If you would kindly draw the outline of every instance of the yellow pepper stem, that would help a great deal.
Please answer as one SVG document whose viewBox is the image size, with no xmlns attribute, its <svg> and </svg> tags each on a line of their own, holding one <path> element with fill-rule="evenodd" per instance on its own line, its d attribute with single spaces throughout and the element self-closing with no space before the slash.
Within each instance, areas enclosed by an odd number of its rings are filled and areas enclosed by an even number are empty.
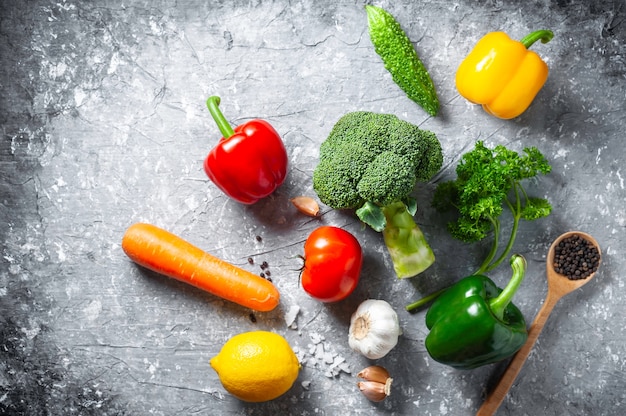
<svg viewBox="0 0 626 416">
<path fill-rule="evenodd" d="M 520 41 L 527 49 L 531 47 L 536 41 L 540 40 L 544 44 L 548 42 L 552 39 L 554 35 L 552 31 L 548 30 L 538 30 L 529 34 L 520 40 Z"/>
</svg>

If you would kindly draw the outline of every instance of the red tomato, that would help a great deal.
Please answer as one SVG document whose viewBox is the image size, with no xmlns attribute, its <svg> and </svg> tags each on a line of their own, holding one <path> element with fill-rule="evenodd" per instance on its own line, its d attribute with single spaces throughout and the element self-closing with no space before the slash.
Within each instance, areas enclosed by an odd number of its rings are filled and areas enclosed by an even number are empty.
<svg viewBox="0 0 626 416">
<path fill-rule="evenodd" d="M 305 291 L 311 296 L 323 302 L 334 302 L 344 299 L 353 292 L 359 281 L 362 262 L 362 251 L 358 240 L 350 233 L 340 228 L 329 226 L 322 226 L 313 231 L 307 239 L 304 245 L 304 264 L 301 276 L 301 283 Z"/>
</svg>

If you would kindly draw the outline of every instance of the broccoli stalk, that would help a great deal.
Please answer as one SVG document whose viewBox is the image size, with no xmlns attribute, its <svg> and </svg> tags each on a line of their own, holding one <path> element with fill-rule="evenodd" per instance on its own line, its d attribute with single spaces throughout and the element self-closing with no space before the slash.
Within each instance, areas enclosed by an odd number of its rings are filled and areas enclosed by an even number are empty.
<svg viewBox="0 0 626 416">
<path fill-rule="evenodd" d="M 390 255 L 394 269 L 398 277 L 402 278 L 415 276 L 428 268 L 435 260 L 434 254 L 420 228 L 415 222 L 413 217 L 418 209 L 414 199 L 410 199 L 406 202 L 398 201 L 383 207 L 378 206 L 370 202 L 366 202 L 363 206 L 356 211 L 357 216 L 365 223 L 383 234 L 384 241 Z"/>
<path fill-rule="evenodd" d="M 313 186 L 321 201 L 334 209 L 353 209 L 360 220 L 382 234 L 397 276 L 401 278 L 416 276 L 434 263 L 434 255 L 423 234 L 413 218 L 417 210 L 417 205 L 411 195 L 418 181 L 428 181 L 440 170 L 443 160 L 441 145 L 433 133 L 419 128 L 390 114 L 382 114 L 367 112 L 353 112 L 345 115 L 335 124 L 328 137 L 320 147 L 320 161 L 313 174 Z"/>
<path fill-rule="evenodd" d="M 409 277 L 419 274 L 435 262 L 435 256 L 419 226 L 415 223 L 413 216 L 415 212 L 411 213 L 405 204 L 400 201 L 382 208 L 388 223 L 383 231 L 384 241 L 387 247 L 394 266 L 394 269 L 398 277 Z"/>
</svg>

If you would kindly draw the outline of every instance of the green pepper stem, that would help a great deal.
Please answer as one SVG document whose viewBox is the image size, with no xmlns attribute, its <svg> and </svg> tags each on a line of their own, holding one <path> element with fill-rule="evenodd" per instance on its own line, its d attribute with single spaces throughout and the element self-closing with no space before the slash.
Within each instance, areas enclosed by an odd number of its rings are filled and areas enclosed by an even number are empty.
<svg viewBox="0 0 626 416">
<path fill-rule="evenodd" d="M 531 47 L 536 41 L 540 40 L 544 44 L 548 42 L 552 39 L 554 35 L 552 31 L 548 30 L 539 30 L 532 32 L 520 40 L 520 41 L 527 49 Z"/>
<path fill-rule="evenodd" d="M 503 321 L 504 312 L 507 306 L 508 306 L 524 278 L 526 269 L 526 261 L 524 257 L 518 254 L 512 256 L 510 262 L 513 272 L 512 277 L 507 285 L 498 296 L 489 300 L 489 305 L 493 314 L 499 319 Z"/>
<path fill-rule="evenodd" d="M 220 97 L 216 96 L 212 96 L 207 99 L 206 105 L 209 111 L 224 138 L 230 138 L 234 133 L 234 131 L 222 113 L 219 108 L 220 101 Z"/>
</svg>

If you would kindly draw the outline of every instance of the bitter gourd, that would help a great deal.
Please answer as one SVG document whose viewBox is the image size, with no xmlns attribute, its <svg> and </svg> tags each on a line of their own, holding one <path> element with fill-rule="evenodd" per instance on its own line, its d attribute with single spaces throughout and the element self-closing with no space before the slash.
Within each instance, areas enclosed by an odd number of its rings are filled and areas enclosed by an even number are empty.
<svg viewBox="0 0 626 416">
<path fill-rule="evenodd" d="M 436 116 L 439 109 L 439 102 L 434 85 L 426 68 L 419 58 L 416 51 L 407 35 L 402 29 L 400 25 L 390 13 L 378 6 L 366 5 L 370 37 L 376 53 L 380 56 L 386 68 L 390 73 L 394 82 L 406 93 L 409 98 L 424 108 L 431 116 Z"/>
</svg>

